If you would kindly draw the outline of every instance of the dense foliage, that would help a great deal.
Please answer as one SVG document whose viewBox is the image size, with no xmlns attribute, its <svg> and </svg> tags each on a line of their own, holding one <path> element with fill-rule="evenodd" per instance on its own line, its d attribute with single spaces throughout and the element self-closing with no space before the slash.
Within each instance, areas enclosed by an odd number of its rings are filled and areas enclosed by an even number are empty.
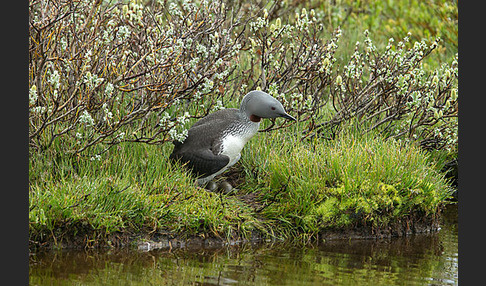
<svg viewBox="0 0 486 286">
<path fill-rule="evenodd" d="M 309 121 L 309 127 L 301 136 L 328 136 L 329 130 L 334 134 L 340 124 L 353 118 L 374 123 L 370 129 L 378 128 L 389 136 L 419 141 L 426 148 L 455 150 L 457 143 L 457 54 L 430 69 L 423 63 L 433 51 L 441 48 L 440 36 L 412 41 L 416 29 L 400 38 L 390 37 L 386 43 L 375 44 L 372 38 L 380 15 L 367 14 L 356 4 L 347 3 L 350 13 L 346 16 L 365 14 L 365 22 L 352 51 L 340 50 L 342 29 L 333 22 L 343 16 L 338 4 L 309 10 L 287 3 L 270 3 L 263 7 L 258 4 L 233 5 L 220 1 L 68 1 L 52 0 L 30 2 L 29 97 L 30 146 L 32 150 L 47 150 L 55 140 L 63 141 L 63 152 L 80 154 L 87 151 L 96 158 L 109 148 L 124 141 L 162 144 L 173 139 L 183 140 L 186 136 L 189 119 L 204 116 L 212 110 L 233 104 L 251 89 L 263 89 L 283 101 L 291 113 L 298 114 L 299 121 Z M 439 13 L 453 13 L 454 8 L 446 1 Z M 446 46 L 450 47 L 452 34 L 449 25 L 445 29 L 447 38 Z M 344 26 L 348 20 L 337 21 Z"/>
</svg>

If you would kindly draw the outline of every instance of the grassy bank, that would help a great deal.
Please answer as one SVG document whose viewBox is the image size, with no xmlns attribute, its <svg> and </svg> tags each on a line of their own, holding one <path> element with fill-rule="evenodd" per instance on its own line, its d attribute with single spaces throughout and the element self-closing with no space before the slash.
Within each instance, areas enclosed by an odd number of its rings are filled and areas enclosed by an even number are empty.
<svg viewBox="0 0 486 286">
<path fill-rule="evenodd" d="M 102 159 L 95 159 L 75 157 L 51 158 L 47 155 L 32 156 L 30 178 L 30 242 L 60 242 L 65 238 L 71 239 L 76 236 L 84 237 L 84 241 L 102 241 L 104 237 L 114 232 L 133 234 L 140 232 L 166 231 L 182 235 L 211 233 L 218 234 L 228 233 L 234 222 L 228 211 L 238 208 L 239 202 L 231 198 L 223 200 L 228 207 L 224 208 L 218 195 L 196 189 L 193 178 L 179 168 L 175 168 L 167 161 L 168 153 L 166 149 L 149 145 L 126 143 L 112 149 Z M 239 214 L 245 216 L 244 211 Z"/>
<path fill-rule="evenodd" d="M 291 133 L 275 133 L 268 136 L 261 136 L 258 141 L 250 143 L 245 152 L 244 161 L 245 170 L 256 170 L 247 175 L 247 183 L 243 188 L 250 192 L 257 190 L 258 195 L 265 205 L 261 215 L 274 223 L 273 230 L 289 236 L 303 233 L 311 236 L 326 230 L 354 228 L 360 226 L 368 226 L 373 229 L 387 228 L 396 223 L 408 220 L 412 221 L 417 217 L 435 217 L 446 200 L 451 195 L 451 190 L 429 156 L 415 146 L 402 144 L 394 140 L 385 140 L 376 134 L 361 135 L 353 134 L 353 127 L 346 132 L 342 133 L 335 141 L 316 141 L 304 143 L 295 140 Z"/>
<path fill-rule="evenodd" d="M 400 222 L 412 222 L 416 218 L 435 218 L 452 190 L 426 153 L 411 145 L 402 145 L 394 140 L 385 140 L 374 134 L 362 137 L 346 131 L 334 141 L 300 142 L 295 133 L 300 131 L 296 127 L 284 132 L 260 133 L 245 147 L 242 160 L 230 174 L 238 174 L 238 191 L 227 195 L 212 193 L 195 187 L 194 179 L 178 166 L 174 166 L 167 160 L 171 147 L 167 144 L 160 146 L 126 143 L 111 149 L 102 158 L 96 159 L 77 157 L 49 157 L 49 153 L 33 154 L 30 161 L 30 204 L 29 223 L 31 245 L 54 245 L 75 240 L 86 245 L 104 244 L 111 234 L 135 235 L 140 233 L 152 235 L 169 234 L 182 238 L 191 236 L 214 237 L 225 239 L 250 239 L 255 232 L 264 237 L 308 239 L 328 230 L 345 229 L 366 226 L 370 229 L 383 229 Z"/>
<path fill-rule="evenodd" d="M 452 191 L 440 169 L 457 154 L 457 3 L 453 1 L 320 1 L 301 1 L 268 2 L 264 8 L 254 4 L 227 6 L 218 1 L 132 1 L 101 3 L 83 0 L 77 5 L 48 6 L 34 0 L 30 5 L 29 72 L 29 237 L 31 247 L 73 244 L 90 246 L 107 243 L 114 237 L 172 235 L 179 238 L 192 237 L 231 239 L 259 237 L 306 240 L 334 231 L 360 229 L 370 232 L 410 225 L 418 221 L 433 223 Z M 244 93 L 257 88 L 265 90 L 283 102 L 287 111 L 300 121 L 291 127 L 278 120 L 273 131 L 260 133 L 244 148 L 241 161 L 225 174 L 239 190 L 229 194 L 211 193 L 196 187 L 195 181 L 184 170 L 168 161 L 173 139 L 182 138 L 191 124 L 208 113 L 224 107 L 237 107 Z M 262 129 L 271 125 L 266 120 Z"/>
</svg>

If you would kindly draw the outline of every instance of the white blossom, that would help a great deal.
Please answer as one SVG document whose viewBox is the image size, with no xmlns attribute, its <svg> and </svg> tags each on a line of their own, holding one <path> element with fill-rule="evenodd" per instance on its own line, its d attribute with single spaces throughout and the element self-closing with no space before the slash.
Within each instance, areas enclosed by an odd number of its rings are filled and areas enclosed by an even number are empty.
<svg viewBox="0 0 486 286">
<path fill-rule="evenodd" d="M 207 78 L 205 78 L 203 85 L 202 93 L 209 93 L 212 89 L 214 85 L 214 82 L 211 80 Z"/>
<path fill-rule="evenodd" d="M 58 71 L 56 70 L 54 70 L 54 71 L 51 75 L 48 81 L 50 83 L 51 83 L 54 89 L 58 89 L 60 85 L 60 75 Z"/>
<path fill-rule="evenodd" d="M 212 109 L 213 109 L 213 111 L 221 110 L 225 109 L 221 100 L 217 100 L 216 103 Z"/>
<path fill-rule="evenodd" d="M 107 83 L 105 87 L 105 92 L 107 96 L 111 96 L 113 92 L 114 88 L 113 84 L 109 83 Z"/>
<path fill-rule="evenodd" d="M 31 105 L 35 105 L 36 102 L 38 97 L 37 94 L 37 89 L 36 85 L 33 85 L 29 90 L 29 104 Z"/>
<path fill-rule="evenodd" d="M 116 34 L 116 39 L 120 42 L 125 42 L 129 37 L 131 33 L 130 29 L 126 26 L 121 26 L 117 28 L 119 29 L 118 30 Z"/>
<path fill-rule="evenodd" d="M 89 70 L 84 76 L 83 81 L 86 85 L 87 83 L 88 88 L 93 88 L 97 86 L 103 82 L 105 78 L 99 77 L 95 74 L 91 74 L 91 73 Z"/>
<path fill-rule="evenodd" d="M 94 120 L 91 116 L 87 110 L 84 110 L 80 116 L 79 117 L 79 122 L 88 126 L 91 126 L 95 124 Z"/>
<path fill-rule="evenodd" d="M 102 106 L 103 111 L 104 115 L 103 117 L 103 121 L 108 121 L 113 118 L 113 116 L 112 112 L 108 110 L 107 102 L 106 104 L 105 102 Z"/>
<path fill-rule="evenodd" d="M 99 161 L 101 160 L 101 156 L 98 154 L 97 154 L 89 159 L 92 161 L 96 161 L 94 160 Z"/>
<path fill-rule="evenodd" d="M 186 129 L 184 129 L 180 132 L 179 132 L 174 128 L 172 128 L 168 133 L 171 138 L 172 139 L 179 142 L 183 143 L 187 137 L 188 135 L 188 130 Z"/>
</svg>

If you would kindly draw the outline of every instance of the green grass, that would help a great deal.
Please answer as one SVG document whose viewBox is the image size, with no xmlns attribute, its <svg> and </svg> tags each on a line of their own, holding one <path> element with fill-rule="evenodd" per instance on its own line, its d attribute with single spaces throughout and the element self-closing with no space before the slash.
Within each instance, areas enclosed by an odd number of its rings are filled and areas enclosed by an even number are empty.
<svg viewBox="0 0 486 286">
<path fill-rule="evenodd" d="M 316 141 L 304 143 L 298 141 L 299 136 L 286 132 L 261 135 L 255 140 L 249 142 L 242 156 L 245 170 L 254 170 L 247 177 L 247 181 L 243 189 L 249 192 L 257 191 L 265 204 L 269 204 L 260 214 L 274 223 L 273 230 L 288 235 L 295 236 L 301 233 L 314 234 L 325 229 L 333 229 L 351 227 L 358 225 L 367 225 L 378 228 L 386 227 L 404 218 L 408 218 L 418 214 L 424 217 L 437 215 L 452 191 L 448 184 L 428 154 L 413 145 L 404 145 L 394 140 L 385 140 L 376 134 L 359 135 L 353 134 L 353 128 L 349 126 L 349 131 L 341 134 L 335 141 Z"/>
<path fill-rule="evenodd" d="M 171 149 L 168 144 L 161 146 L 124 143 L 111 149 L 98 160 L 88 158 L 60 156 L 47 153 L 31 154 L 30 167 L 29 225 L 31 241 L 60 243 L 77 236 L 100 242 L 110 234 L 168 233 L 182 237 L 197 235 L 219 237 L 225 239 L 248 238 L 256 231 L 264 236 L 282 238 L 309 238 L 328 229 L 346 229 L 360 224 L 382 229 L 415 213 L 425 217 L 436 216 L 451 193 L 451 189 L 428 155 L 413 145 L 403 145 L 393 140 L 385 140 L 374 134 L 359 136 L 352 133 L 353 127 L 333 141 L 320 141 L 302 142 L 298 140 L 299 124 L 287 130 L 259 134 L 248 143 L 237 166 L 243 173 L 244 180 L 236 194 L 222 195 L 196 188 L 194 180 L 179 166 L 171 164 L 167 158 Z M 240 196 L 253 193 L 258 207 L 247 204 Z"/>
<path fill-rule="evenodd" d="M 159 230 L 182 236 L 199 234 L 232 235 L 232 228 L 237 227 L 241 233 L 245 233 L 247 224 L 241 221 L 249 218 L 249 209 L 233 197 L 222 199 L 219 195 L 197 189 L 194 180 L 183 169 L 173 166 L 167 161 L 168 149 L 150 145 L 124 143 L 110 150 L 99 161 L 86 158 L 74 157 L 50 158 L 50 154 L 35 154 L 31 156 L 30 164 L 29 223 L 31 241 L 49 241 L 60 242 L 73 236 L 102 237 L 114 232 L 129 233 L 145 233 Z M 233 213 L 238 210 L 238 217 Z"/>
</svg>

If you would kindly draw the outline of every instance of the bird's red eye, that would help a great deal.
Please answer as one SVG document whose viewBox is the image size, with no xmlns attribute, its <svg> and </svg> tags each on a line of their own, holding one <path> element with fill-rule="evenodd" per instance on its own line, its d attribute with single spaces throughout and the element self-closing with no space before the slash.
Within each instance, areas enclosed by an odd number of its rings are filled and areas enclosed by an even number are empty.
<svg viewBox="0 0 486 286">
<path fill-rule="evenodd" d="M 272 106 L 271 109 L 273 110 L 277 109 L 276 108 Z"/>
</svg>

